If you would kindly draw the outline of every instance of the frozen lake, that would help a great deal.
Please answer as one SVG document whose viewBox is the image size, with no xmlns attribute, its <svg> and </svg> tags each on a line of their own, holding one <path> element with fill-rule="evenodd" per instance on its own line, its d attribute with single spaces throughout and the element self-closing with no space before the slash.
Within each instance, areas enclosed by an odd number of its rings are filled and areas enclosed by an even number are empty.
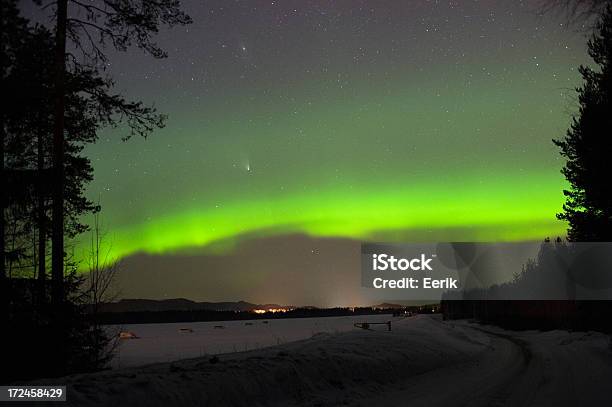
<svg viewBox="0 0 612 407">
<path fill-rule="evenodd" d="M 308 338 L 318 333 L 335 333 L 357 329 L 352 325 L 357 322 L 385 322 L 391 319 L 391 315 L 365 315 L 336 317 L 230 321 L 196 322 L 186 323 L 134 324 L 108 327 L 116 335 L 120 331 L 128 331 L 137 335 L 140 339 L 121 339 L 112 364 L 113 368 L 143 365 L 222 353 L 237 352 L 271 346 Z M 382 326 L 375 326 L 374 329 L 386 329 Z M 181 329 L 191 330 L 193 332 L 181 332 Z M 220 325 L 224 328 L 214 328 Z"/>
</svg>

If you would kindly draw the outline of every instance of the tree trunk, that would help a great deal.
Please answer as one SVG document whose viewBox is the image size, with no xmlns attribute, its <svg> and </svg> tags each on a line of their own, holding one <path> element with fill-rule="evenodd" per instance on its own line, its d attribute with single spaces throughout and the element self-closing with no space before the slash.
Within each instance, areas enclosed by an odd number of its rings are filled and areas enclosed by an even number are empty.
<svg viewBox="0 0 612 407">
<path fill-rule="evenodd" d="M 38 134 L 38 139 L 38 199 L 37 212 L 38 234 L 38 307 L 42 306 L 46 301 L 46 241 L 47 237 L 46 226 L 46 214 L 45 203 L 46 191 L 44 179 L 44 166 L 45 162 L 44 157 L 44 142 L 42 134 Z"/>
<path fill-rule="evenodd" d="M 0 191 L 0 303 L 0 323 L 4 323 L 8 321 L 9 305 L 9 297 L 8 282 L 6 274 L 5 249 L 5 208 L 7 205 L 7 182 L 4 169 L 4 152 L 5 136 L 4 117 L 0 117 L 0 182 L 1 186 Z"/>
<path fill-rule="evenodd" d="M 65 104 L 65 63 L 67 20 L 67 0 L 57 0 L 56 52 L 55 67 L 56 71 L 55 86 L 55 118 L 53 142 L 53 165 L 54 171 L 52 219 L 53 223 L 52 238 L 52 300 L 55 305 L 61 304 L 64 299 L 64 182 L 64 126 Z"/>
</svg>

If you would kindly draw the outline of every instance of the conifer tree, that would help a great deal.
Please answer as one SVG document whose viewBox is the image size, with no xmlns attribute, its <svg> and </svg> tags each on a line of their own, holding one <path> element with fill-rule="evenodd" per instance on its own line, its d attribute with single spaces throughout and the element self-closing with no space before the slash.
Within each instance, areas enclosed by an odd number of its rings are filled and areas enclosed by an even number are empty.
<svg viewBox="0 0 612 407">
<path fill-rule="evenodd" d="M 572 241 L 612 241 L 612 165 L 612 5 L 608 5 L 602 14 L 594 33 L 588 44 L 589 54 L 594 62 L 594 66 L 581 66 L 579 70 L 585 83 L 578 89 L 579 113 L 564 138 L 552 141 L 561 149 L 561 154 L 567 161 L 562 171 L 570 186 L 564 193 L 566 200 L 561 213 L 556 217 L 569 223 L 568 239 Z"/>
</svg>

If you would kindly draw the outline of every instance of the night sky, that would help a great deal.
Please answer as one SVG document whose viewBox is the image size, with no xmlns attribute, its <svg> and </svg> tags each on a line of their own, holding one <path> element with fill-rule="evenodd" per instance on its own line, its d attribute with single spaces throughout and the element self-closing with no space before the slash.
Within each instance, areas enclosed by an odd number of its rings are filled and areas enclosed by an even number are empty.
<svg viewBox="0 0 612 407">
<path fill-rule="evenodd" d="M 157 61 L 135 50 L 125 54 L 112 54 L 108 70 L 125 96 L 152 103 L 169 116 L 167 127 L 145 140 L 120 141 L 121 128 L 105 130 L 99 143 L 86 151 L 95 163 L 95 179 L 88 194 L 103 205 L 102 219 L 108 231 L 114 257 L 126 258 L 122 283 L 124 296 L 179 297 L 212 300 L 244 299 L 254 301 L 337 305 L 360 301 L 358 293 L 336 294 L 340 283 L 317 281 L 320 274 L 341 276 L 354 287 L 359 287 L 358 258 L 351 260 L 361 240 L 429 241 L 443 240 L 483 241 L 528 240 L 564 234 L 565 224 L 554 219 L 563 202 L 562 162 L 551 140 L 564 134 L 576 109 L 574 89 L 580 82 L 577 66 L 587 62 L 585 37 L 553 15 L 538 16 L 539 3 L 514 1 L 183 1 L 194 22 L 191 26 L 162 31 L 158 38 L 170 57 Z M 296 254 L 291 260 L 262 262 L 267 249 Z M 284 281 L 295 274 L 293 263 L 300 260 L 300 288 Z M 312 261 L 323 249 L 327 248 L 330 256 Z M 241 258 L 243 262 L 219 262 L 219 258 Z M 278 248 L 283 240 L 296 246 Z"/>
</svg>

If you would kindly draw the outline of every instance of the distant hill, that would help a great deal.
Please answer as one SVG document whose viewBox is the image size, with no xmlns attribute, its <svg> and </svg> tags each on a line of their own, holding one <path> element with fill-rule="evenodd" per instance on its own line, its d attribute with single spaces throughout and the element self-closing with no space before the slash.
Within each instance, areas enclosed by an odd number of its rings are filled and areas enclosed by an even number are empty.
<svg viewBox="0 0 612 407">
<path fill-rule="evenodd" d="M 115 302 L 101 304 L 99 312 L 140 312 L 179 311 L 202 310 L 225 311 L 252 311 L 258 309 L 282 309 L 289 310 L 296 307 L 273 304 L 255 304 L 243 301 L 231 302 L 197 302 L 182 298 L 175 299 L 160 300 L 140 299 L 125 299 Z"/>
</svg>

